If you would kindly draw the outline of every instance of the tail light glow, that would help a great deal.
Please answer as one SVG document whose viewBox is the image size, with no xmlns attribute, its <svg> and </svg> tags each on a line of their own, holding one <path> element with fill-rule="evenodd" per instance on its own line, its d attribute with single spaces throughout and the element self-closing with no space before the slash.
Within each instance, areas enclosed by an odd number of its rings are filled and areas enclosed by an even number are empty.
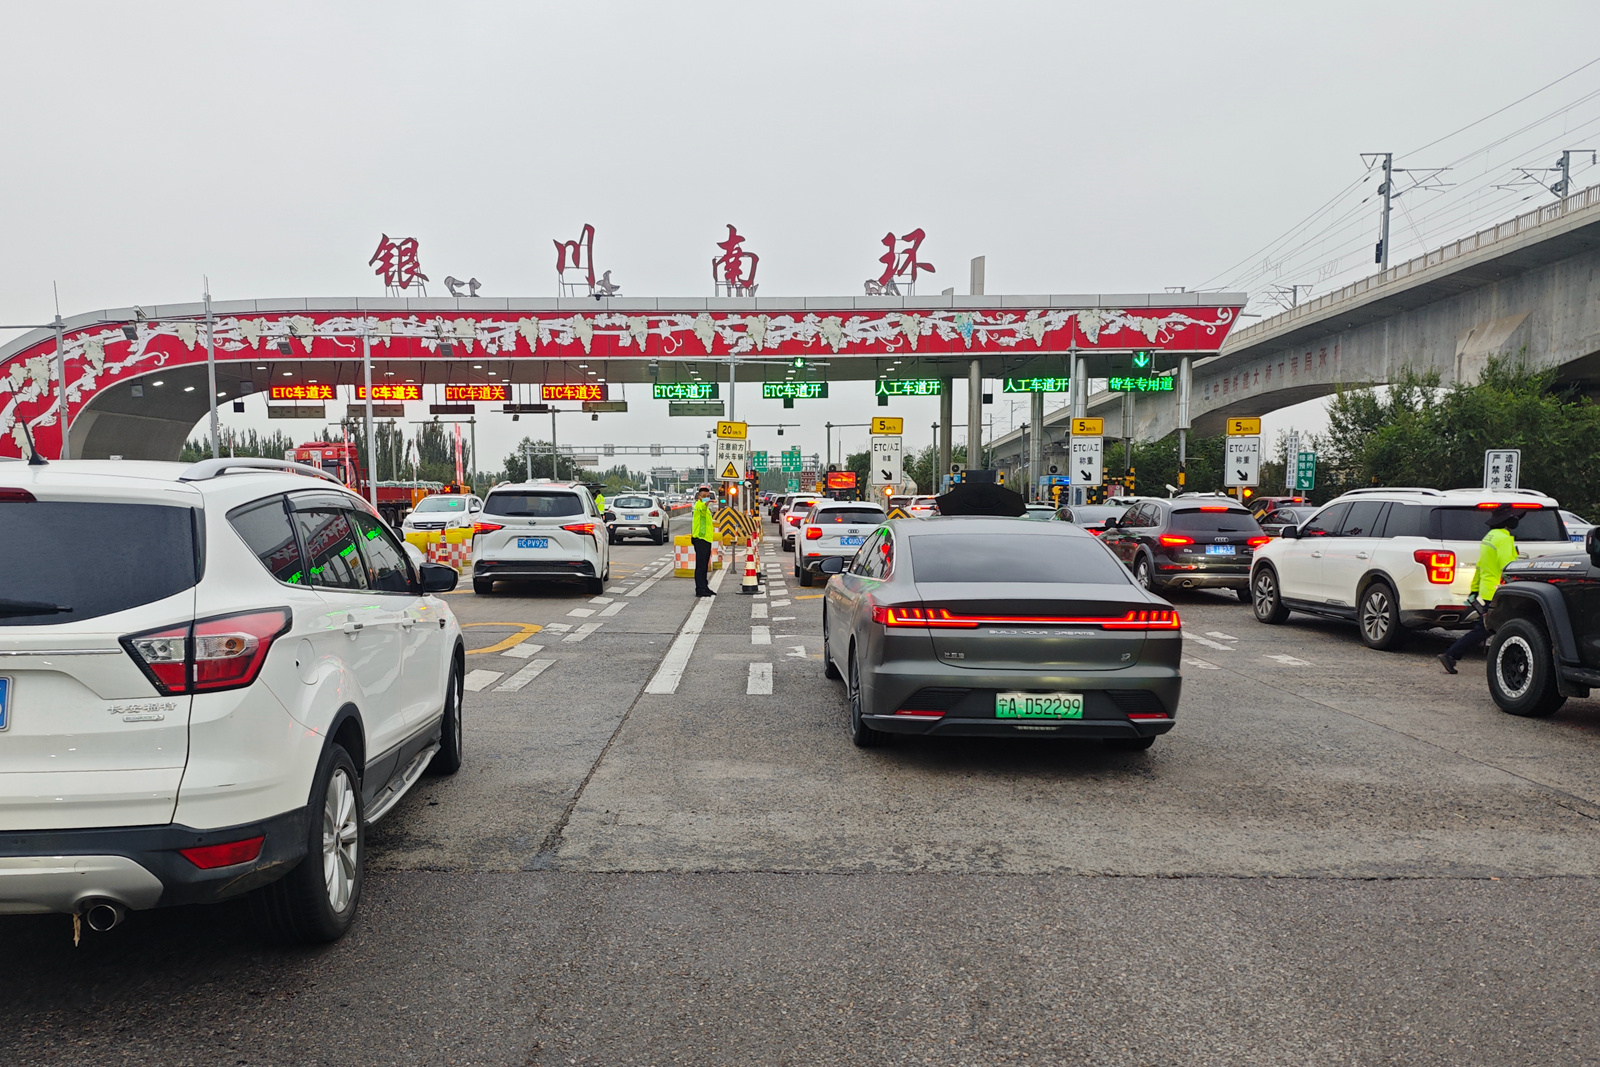
<svg viewBox="0 0 1600 1067">
<path fill-rule="evenodd" d="M 1172 535 L 1160 535 L 1158 539 L 1160 544 L 1167 546 L 1175 546 L 1190 545 L 1194 544 L 1194 538 L 1182 535 Z"/>
<path fill-rule="evenodd" d="M 185 625 L 124 636 L 120 642 L 159 692 L 165 695 L 229 690 L 253 684 L 275 639 L 289 630 L 293 615 L 287 607 L 210 617 Z"/>
<path fill-rule="evenodd" d="M 898 716 L 910 718 L 933 719 L 942 719 L 946 713 L 942 711 L 936 711 L 912 709 L 899 709 L 894 713 Z"/>
<path fill-rule="evenodd" d="M 36 502 L 36 498 L 28 490 L 15 487 L 0 487 L 0 502 L 13 503 L 27 503 Z"/>
<path fill-rule="evenodd" d="M 1272 538 L 1265 536 L 1260 536 L 1247 539 L 1247 544 L 1252 547 L 1258 547 L 1266 544 L 1270 542 Z"/>
<path fill-rule="evenodd" d="M 180 854 L 200 869 L 212 869 L 254 861 L 259 857 L 264 841 L 264 835 L 248 839 L 206 846 L 201 846 L 179 850 Z"/>
<path fill-rule="evenodd" d="M 596 528 L 596 524 L 592 522 L 582 522 L 562 525 L 561 529 L 565 531 L 582 534 L 593 535 Z"/>
<path fill-rule="evenodd" d="M 504 528 L 503 524 L 479 521 L 473 524 L 474 535 L 500 530 Z"/>
<path fill-rule="evenodd" d="M 1198 510 L 1202 512 L 1226 512 L 1232 509 L 1225 506 L 1201 506 Z"/>
<path fill-rule="evenodd" d="M 1098 626 L 1107 630 L 1180 630 L 1181 625 L 1177 612 L 1170 609 L 1131 610 L 1119 617 L 996 615 L 965 615 L 953 613 L 949 608 L 926 605 L 885 606 L 874 604 L 872 608 L 872 620 L 887 627 L 908 627 L 958 629 L 975 629 L 985 624 Z"/>
<path fill-rule="evenodd" d="M 1477 504 L 1476 508 L 1484 510 L 1491 510 L 1502 507 L 1508 506 L 1514 509 L 1526 510 L 1531 509 L 1538 509 L 1543 506 L 1536 502 L 1526 502 L 1518 501 L 1507 504 L 1503 502 L 1482 502 Z"/>
<path fill-rule="evenodd" d="M 1456 566 L 1455 552 L 1448 550 L 1416 549 L 1413 554 L 1415 561 L 1427 568 L 1429 582 L 1433 584 L 1452 584 L 1455 578 Z"/>
<path fill-rule="evenodd" d="M 820 540 L 824 533 L 820 527 L 812 526 L 805 529 L 805 538 L 808 540 Z"/>
</svg>

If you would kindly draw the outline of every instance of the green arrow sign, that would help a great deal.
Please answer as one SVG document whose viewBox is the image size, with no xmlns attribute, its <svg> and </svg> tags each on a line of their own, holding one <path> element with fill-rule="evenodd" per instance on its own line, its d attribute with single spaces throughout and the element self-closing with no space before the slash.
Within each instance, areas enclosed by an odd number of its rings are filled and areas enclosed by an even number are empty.
<svg viewBox="0 0 1600 1067">
<path fill-rule="evenodd" d="M 1140 369 L 1147 368 L 1151 365 L 1151 356 L 1149 352 L 1145 351 L 1135 351 L 1132 356 L 1132 366 Z"/>
</svg>

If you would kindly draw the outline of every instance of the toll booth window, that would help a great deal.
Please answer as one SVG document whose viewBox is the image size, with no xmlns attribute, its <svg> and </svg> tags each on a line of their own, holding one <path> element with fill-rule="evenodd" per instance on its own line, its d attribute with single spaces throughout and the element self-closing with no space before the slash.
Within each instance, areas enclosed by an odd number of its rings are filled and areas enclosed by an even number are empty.
<svg viewBox="0 0 1600 1067">
<path fill-rule="evenodd" d="M 403 551 L 380 520 L 365 513 L 352 513 L 357 530 L 360 535 L 360 548 L 365 561 L 367 585 L 374 590 L 396 593 L 415 593 L 410 564 Z"/>
<path fill-rule="evenodd" d="M 236 531 L 276 580 L 289 584 L 310 584 L 310 579 L 303 564 L 299 547 L 281 496 L 244 506 L 229 513 L 228 519 Z"/>
<path fill-rule="evenodd" d="M 345 509 L 318 505 L 293 513 L 308 559 L 312 585 L 328 588 L 358 590 L 367 588 L 365 569 L 356 540 L 358 535 L 352 521 L 354 513 Z"/>
</svg>

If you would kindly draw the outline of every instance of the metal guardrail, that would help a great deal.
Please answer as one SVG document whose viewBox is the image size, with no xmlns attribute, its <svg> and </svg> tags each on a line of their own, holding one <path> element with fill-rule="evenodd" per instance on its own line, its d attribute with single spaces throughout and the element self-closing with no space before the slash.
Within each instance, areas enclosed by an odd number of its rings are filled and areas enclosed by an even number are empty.
<svg viewBox="0 0 1600 1067">
<path fill-rule="evenodd" d="M 1255 335 L 1264 334 L 1301 319 L 1314 317 L 1343 301 L 1355 298 L 1387 284 L 1404 279 L 1420 271 L 1443 264 L 1509 239 L 1591 209 L 1600 209 L 1600 186 L 1591 186 L 1558 201 L 1489 227 L 1449 244 L 1410 259 L 1383 272 L 1363 278 L 1341 288 L 1232 333 L 1223 348 L 1237 348 L 1248 344 Z"/>
</svg>

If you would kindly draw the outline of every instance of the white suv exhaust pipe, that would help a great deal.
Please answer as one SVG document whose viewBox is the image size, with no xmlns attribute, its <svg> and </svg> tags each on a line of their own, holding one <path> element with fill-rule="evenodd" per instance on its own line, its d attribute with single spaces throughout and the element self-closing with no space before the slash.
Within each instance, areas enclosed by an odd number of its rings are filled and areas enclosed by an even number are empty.
<svg viewBox="0 0 1600 1067">
<path fill-rule="evenodd" d="M 84 911 L 85 921 L 91 930 L 102 933 L 109 931 L 121 923 L 126 916 L 126 910 L 122 904 L 111 900 L 99 899 L 88 903 Z"/>
</svg>

